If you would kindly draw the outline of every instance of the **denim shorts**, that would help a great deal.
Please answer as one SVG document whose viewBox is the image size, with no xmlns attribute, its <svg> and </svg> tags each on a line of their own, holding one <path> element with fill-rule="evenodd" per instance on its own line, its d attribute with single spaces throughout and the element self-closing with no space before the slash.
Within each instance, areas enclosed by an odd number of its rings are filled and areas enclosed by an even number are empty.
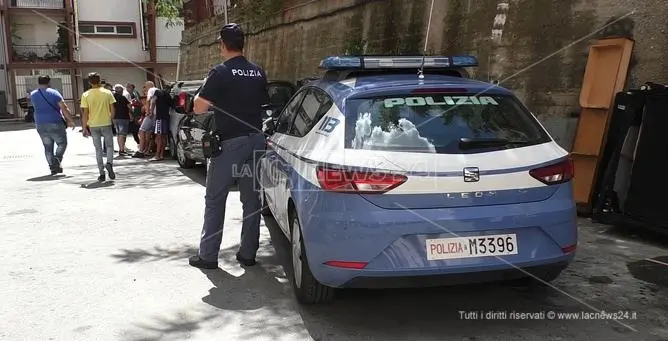
<svg viewBox="0 0 668 341">
<path fill-rule="evenodd" d="M 129 131 L 129 126 L 130 120 L 128 119 L 114 119 L 114 123 L 117 134 L 117 135 L 122 136 L 127 136 Z"/>
<path fill-rule="evenodd" d="M 147 117 L 149 116 L 143 118 L 143 120 L 140 127 L 140 131 L 148 132 L 152 134 L 155 128 L 155 119 L 152 117 Z"/>
</svg>

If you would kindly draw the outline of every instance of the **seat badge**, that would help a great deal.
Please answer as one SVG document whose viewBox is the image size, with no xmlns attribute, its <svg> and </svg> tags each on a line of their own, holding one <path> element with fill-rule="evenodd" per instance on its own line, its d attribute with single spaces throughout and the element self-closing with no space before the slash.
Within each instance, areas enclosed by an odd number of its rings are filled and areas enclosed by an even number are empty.
<svg viewBox="0 0 668 341">
<path fill-rule="evenodd" d="M 478 182 L 480 178 L 479 168 L 477 167 L 467 167 L 463 169 L 463 173 L 464 181 L 467 182 Z"/>
</svg>

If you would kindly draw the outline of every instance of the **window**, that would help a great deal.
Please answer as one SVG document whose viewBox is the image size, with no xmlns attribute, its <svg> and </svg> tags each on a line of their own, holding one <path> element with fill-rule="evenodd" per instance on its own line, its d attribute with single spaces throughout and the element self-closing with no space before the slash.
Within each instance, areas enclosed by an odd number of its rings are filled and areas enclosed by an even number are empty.
<svg viewBox="0 0 668 341">
<path fill-rule="evenodd" d="M 133 27 L 129 25 L 119 25 L 117 26 L 116 27 L 116 33 L 119 34 L 125 34 L 132 35 L 133 33 Z"/>
<path fill-rule="evenodd" d="M 111 34 L 115 33 L 115 27 L 113 26 L 97 26 L 95 27 L 96 33 L 106 33 L 104 34 L 113 33 Z"/>
<path fill-rule="evenodd" d="M 505 95 L 494 95 L 448 94 L 422 95 L 410 94 L 406 95 L 378 96 L 362 99 L 351 99 L 346 102 L 347 113 L 345 139 L 346 148 L 356 149 L 451 154 L 462 154 L 487 152 L 549 142 L 550 138 L 530 113 L 514 97 Z M 460 138 L 485 139 L 500 139 L 520 142 L 503 145 L 492 145 L 481 148 L 460 148 Z"/>
<path fill-rule="evenodd" d="M 282 112 L 278 119 L 276 130 L 277 133 L 281 133 L 286 134 L 289 132 L 298 108 L 299 108 L 306 92 L 307 91 L 302 91 L 293 97 L 292 101 L 288 103 L 286 107 Z"/>
<path fill-rule="evenodd" d="M 99 23 L 79 23 L 79 32 L 84 35 L 88 35 L 95 36 L 93 35 L 110 36 L 116 36 L 135 37 L 135 27 L 133 23 Z"/>
<path fill-rule="evenodd" d="M 310 88 L 307 92 L 303 99 L 302 104 L 297 111 L 293 125 L 290 132 L 290 135 L 300 136 L 305 136 L 331 107 L 332 106 L 332 102 L 327 94 L 316 88 Z"/>
<path fill-rule="evenodd" d="M 91 34 L 95 33 L 95 26 L 93 25 L 80 25 L 79 28 L 80 33 L 83 34 Z"/>
</svg>

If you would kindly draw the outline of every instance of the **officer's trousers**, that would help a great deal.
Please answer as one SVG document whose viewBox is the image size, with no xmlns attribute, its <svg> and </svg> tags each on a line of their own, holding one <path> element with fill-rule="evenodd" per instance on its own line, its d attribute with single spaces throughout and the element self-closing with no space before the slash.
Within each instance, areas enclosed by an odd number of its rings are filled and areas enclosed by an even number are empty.
<svg viewBox="0 0 668 341">
<path fill-rule="evenodd" d="M 206 179 L 205 209 L 203 226 L 199 250 L 199 258 L 208 261 L 217 262 L 221 244 L 227 197 L 234 178 L 238 178 L 238 187 L 243 210 L 243 219 L 239 254 L 246 259 L 254 259 L 259 246 L 259 242 L 261 211 L 261 203 L 258 178 L 259 174 L 259 159 L 265 149 L 265 139 L 262 133 L 230 139 L 222 142 L 222 153 L 215 157 L 211 158 Z"/>
</svg>

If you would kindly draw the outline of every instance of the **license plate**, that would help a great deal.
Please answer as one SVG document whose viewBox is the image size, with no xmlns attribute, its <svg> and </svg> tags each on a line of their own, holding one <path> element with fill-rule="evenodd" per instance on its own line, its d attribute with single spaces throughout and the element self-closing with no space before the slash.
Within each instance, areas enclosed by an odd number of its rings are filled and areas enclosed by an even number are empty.
<svg viewBox="0 0 668 341">
<path fill-rule="evenodd" d="M 505 234 L 501 235 L 494 235 L 470 237 L 443 238 L 441 239 L 426 239 L 427 260 L 437 260 L 466 258 L 496 256 L 513 255 L 518 253 L 517 241 L 516 234 Z"/>
</svg>

